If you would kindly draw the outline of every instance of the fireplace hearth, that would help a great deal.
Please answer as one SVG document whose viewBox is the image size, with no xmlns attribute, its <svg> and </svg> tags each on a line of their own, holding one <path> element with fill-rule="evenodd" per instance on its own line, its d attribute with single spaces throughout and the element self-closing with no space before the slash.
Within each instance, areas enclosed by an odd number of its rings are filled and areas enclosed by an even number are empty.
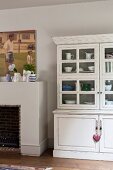
<svg viewBox="0 0 113 170">
<path fill-rule="evenodd" d="M 19 143 L 20 139 L 20 106 L 17 105 L 13 106 L 7 105 L 3 105 L 5 106 L 0 106 L 0 147 L 18 148 L 20 147 L 20 141 Z"/>
</svg>

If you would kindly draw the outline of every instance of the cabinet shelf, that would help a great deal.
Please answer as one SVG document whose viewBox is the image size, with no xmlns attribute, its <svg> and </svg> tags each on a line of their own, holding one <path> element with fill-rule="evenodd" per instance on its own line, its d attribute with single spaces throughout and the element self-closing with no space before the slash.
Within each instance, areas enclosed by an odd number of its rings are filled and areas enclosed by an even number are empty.
<svg viewBox="0 0 113 170">
<path fill-rule="evenodd" d="M 82 94 L 95 94 L 95 91 L 80 91 L 77 93 Z"/>
<path fill-rule="evenodd" d="M 105 91 L 104 94 L 113 94 L 113 91 Z"/>
<path fill-rule="evenodd" d="M 85 63 L 91 63 L 97 61 L 94 59 L 79 59 L 78 62 Z"/>
<path fill-rule="evenodd" d="M 61 63 L 76 63 L 78 61 L 76 60 L 62 60 Z"/>
<path fill-rule="evenodd" d="M 78 73 L 96 73 L 93 71 L 81 71 Z"/>
<path fill-rule="evenodd" d="M 113 62 L 113 58 L 108 58 L 110 59 L 106 58 L 105 57 L 105 62 Z"/>
<path fill-rule="evenodd" d="M 77 94 L 77 91 L 61 91 L 62 94 Z"/>
</svg>

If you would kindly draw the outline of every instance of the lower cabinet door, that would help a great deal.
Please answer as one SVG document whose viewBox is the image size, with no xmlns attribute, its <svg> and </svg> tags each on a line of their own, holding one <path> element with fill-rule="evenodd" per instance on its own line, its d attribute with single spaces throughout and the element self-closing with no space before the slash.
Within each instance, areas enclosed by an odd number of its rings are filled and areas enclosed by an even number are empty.
<svg viewBox="0 0 113 170">
<path fill-rule="evenodd" d="M 102 129 L 102 133 L 100 143 L 100 152 L 104 152 L 113 153 L 113 116 L 100 116 L 100 124 Z"/>
<path fill-rule="evenodd" d="M 98 121 L 98 116 L 96 115 L 61 115 L 55 114 L 54 117 L 54 149 L 70 150 L 81 151 L 87 151 L 98 152 L 99 150 L 99 144 L 94 142 L 93 137 L 93 136 L 96 132 L 95 131 L 96 125 Z"/>
</svg>

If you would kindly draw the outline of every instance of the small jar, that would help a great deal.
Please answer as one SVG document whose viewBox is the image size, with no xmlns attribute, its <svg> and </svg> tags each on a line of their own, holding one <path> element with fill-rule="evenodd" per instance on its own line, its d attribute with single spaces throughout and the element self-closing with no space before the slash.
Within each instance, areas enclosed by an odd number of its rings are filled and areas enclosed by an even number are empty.
<svg viewBox="0 0 113 170">
<path fill-rule="evenodd" d="M 6 81 L 8 82 L 12 82 L 11 75 L 10 74 L 6 74 Z"/>
</svg>

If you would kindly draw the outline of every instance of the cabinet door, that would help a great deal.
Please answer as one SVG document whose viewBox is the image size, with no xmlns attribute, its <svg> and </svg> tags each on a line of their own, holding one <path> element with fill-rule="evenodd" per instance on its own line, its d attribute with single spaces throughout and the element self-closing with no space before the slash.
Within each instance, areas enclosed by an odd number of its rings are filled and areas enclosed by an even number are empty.
<svg viewBox="0 0 113 170">
<path fill-rule="evenodd" d="M 77 46 L 75 45 L 61 45 L 57 47 L 57 75 L 60 76 L 68 76 L 72 75 L 70 76 L 76 75 L 77 69 Z"/>
<path fill-rule="evenodd" d="M 85 77 L 93 75 L 91 76 L 99 77 L 99 57 L 99 45 L 97 44 L 84 44 L 80 45 L 59 45 L 57 48 L 57 54 L 58 58 L 57 63 L 58 69 L 58 75 L 61 76 L 87 76 Z"/>
<path fill-rule="evenodd" d="M 84 77 L 82 76 L 86 77 L 91 76 L 89 77 L 94 77 L 99 78 L 99 45 L 97 44 L 81 44 L 83 45 L 78 45 L 77 48 L 78 51 L 77 52 L 78 56 L 77 54 L 77 65 L 78 63 L 77 71 L 78 75 Z"/>
<path fill-rule="evenodd" d="M 104 77 L 103 78 L 101 82 L 101 86 L 99 87 L 101 87 L 101 91 L 102 91 L 100 95 L 100 104 L 101 108 L 108 109 L 113 109 L 113 78 L 109 77 L 110 78 Z"/>
<path fill-rule="evenodd" d="M 57 96 L 58 94 L 57 100 L 58 98 L 57 104 L 58 102 L 58 108 L 75 108 L 77 105 L 77 79 L 71 79 L 67 78 L 69 79 L 59 79 L 58 82 L 58 92 Z"/>
<path fill-rule="evenodd" d="M 94 115 L 92 116 L 91 114 L 90 116 L 86 115 L 55 115 L 54 118 L 54 146 L 55 148 L 53 149 L 73 150 L 78 151 L 92 151 L 97 152 L 99 149 L 99 144 L 94 142 L 93 140 L 93 136 L 95 133 L 96 122 L 98 121 L 98 116 Z"/>
<path fill-rule="evenodd" d="M 100 119 L 101 123 L 100 123 L 102 127 L 102 134 L 100 142 L 100 152 L 109 152 L 113 153 L 113 116 L 100 116 Z"/>
<path fill-rule="evenodd" d="M 79 81 L 77 78 L 71 77 L 73 78 L 63 78 L 58 80 L 58 94 L 57 92 L 58 98 L 58 108 L 78 109 L 98 109 L 99 107 L 99 93 L 98 95 L 99 87 L 98 79 L 92 78 L 79 78 Z"/>
<path fill-rule="evenodd" d="M 99 109 L 99 45 L 97 44 L 86 44 L 78 45 L 80 44 L 76 45 L 59 45 L 57 49 L 58 59 L 58 70 L 57 68 L 58 73 L 57 80 L 58 78 L 57 98 L 58 108 L 77 109 Z"/>
<path fill-rule="evenodd" d="M 108 109 L 113 109 L 113 43 L 104 43 L 100 45 L 100 94 L 101 108 Z"/>
</svg>

